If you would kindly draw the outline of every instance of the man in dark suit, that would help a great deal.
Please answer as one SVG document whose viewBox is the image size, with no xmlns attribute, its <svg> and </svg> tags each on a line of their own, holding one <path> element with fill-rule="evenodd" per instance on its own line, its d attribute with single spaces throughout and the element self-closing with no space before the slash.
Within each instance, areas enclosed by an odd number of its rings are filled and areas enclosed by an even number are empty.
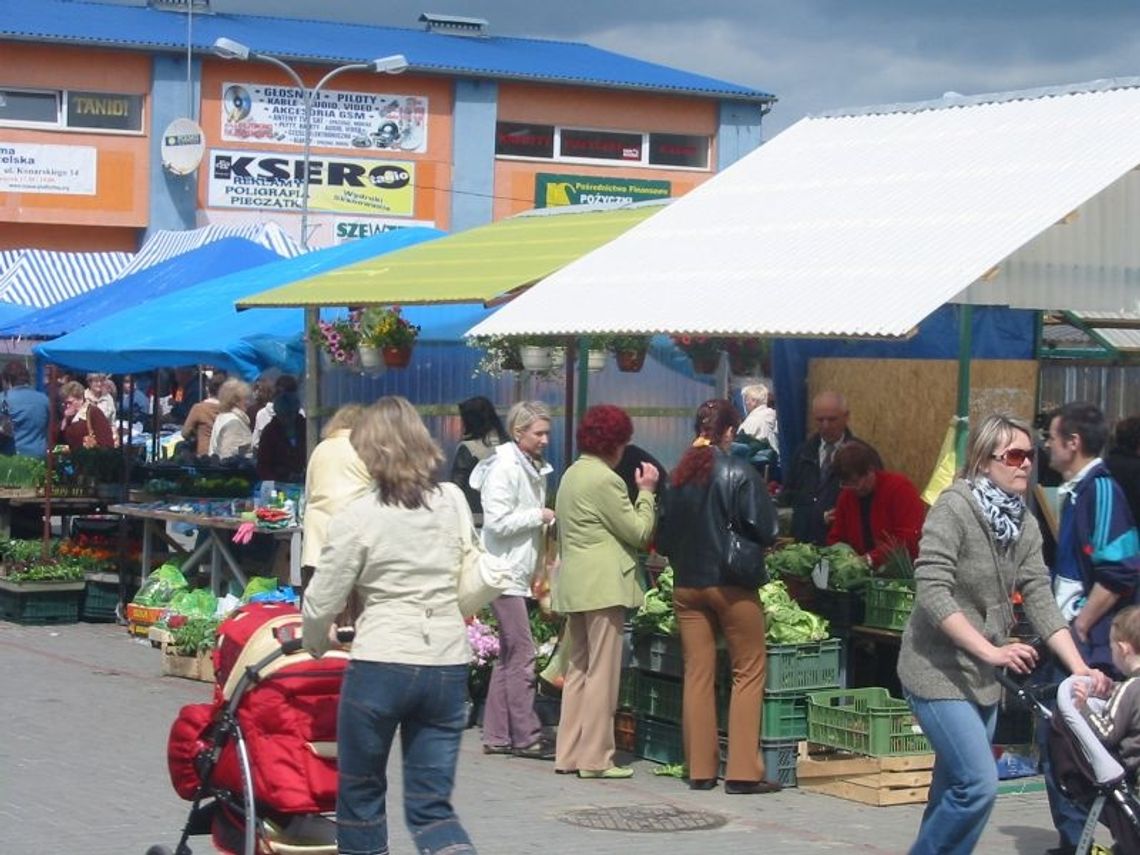
<svg viewBox="0 0 1140 855">
<path fill-rule="evenodd" d="M 856 439 L 847 426 L 849 414 L 847 403 L 842 395 L 833 391 L 824 391 L 815 396 L 812 403 L 812 417 L 816 430 L 796 450 L 785 469 L 783 488 L 778 498 L 779 504 L 792 507 L 793 513 L 791 534 L 797 541 L 825 545 L 833 512 L 840 490 L 840 480 L 832 465 L 835 453 L 846 443 Z M 874 453 L 880 469 L 882 465 L 877 451 L 864 442 Z"/>
</svg>

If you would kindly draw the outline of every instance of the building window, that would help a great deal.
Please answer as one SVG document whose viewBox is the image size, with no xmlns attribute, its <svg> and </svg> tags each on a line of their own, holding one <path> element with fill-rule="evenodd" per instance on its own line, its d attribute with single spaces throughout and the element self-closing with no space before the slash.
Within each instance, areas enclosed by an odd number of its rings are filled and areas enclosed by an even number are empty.
<svg viewBox="0 0 1140 855">
<path fill-rule="evenodd" d="M 0 89 L 0 122 L 10 123 L 59 125 L 59 92 Z"/>
<path fill-rule="evenodd" d="M 495 154 L 500 157 L 550 160 L 574 163 L 590 163 L 607 162 L 646 167 L 656 166 L 674 169 L 709 170 L 711 137 L 700 135 L 652 133 L 574 128 L 499 121 L 496 126 Z"/>
<path fill-rule="evenodd" d="M 145 97 L 140 94 L 54 90 L 0 89 L 0 125 L 40 127 L 64 130 L 141 134 L 144 128 L 143 106 Z"/>
<path fill-rule="evenodd" d="M 709 162 L 709 138 L 704 136 L 667 134 L 649 134 L 649 163 L 655 165 L 707 169 Z"/>
<path fill-rule="evenodd" d="M 495 151 L 497 155 L 550 159 L 554 157 L 554 139 L 555 131 L 554 126 L 499 122 L 496 127 L 496 142 Z"/>
</svg>

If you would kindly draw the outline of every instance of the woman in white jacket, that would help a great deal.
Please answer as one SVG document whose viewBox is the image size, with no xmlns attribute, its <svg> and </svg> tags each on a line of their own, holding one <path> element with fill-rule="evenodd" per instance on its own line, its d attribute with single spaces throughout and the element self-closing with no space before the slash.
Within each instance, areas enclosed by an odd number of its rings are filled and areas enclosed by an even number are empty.
<svg viewBox="0 0 1140 855">
<path fill-rule="evenodd" d="M 549 442 L 551 418 L 548 408 L 540 402 L 519 402 L 508 413 L 507 432 L 511 441 L 499 446 L 471 472 L 470 485 L 480 491 L 483 511 L 482 541 L 489 554 L 508 558 L 514 570 L 514 585 L 490 605 L 500 626 L 500 653 L 493 668 L 484 711 L 483 738 L 485 754 L 504 754 L 553 760 L 553 747 L 542 739 L 541 724 L 534 710 L 536 649 L 530 629 L 527 601 L 536 567 L 541 558 L 544 527 L 553 522 L 555 513 L 546 506 L 546 480 L 552 469 L 542 455 Z"/>
</svg>

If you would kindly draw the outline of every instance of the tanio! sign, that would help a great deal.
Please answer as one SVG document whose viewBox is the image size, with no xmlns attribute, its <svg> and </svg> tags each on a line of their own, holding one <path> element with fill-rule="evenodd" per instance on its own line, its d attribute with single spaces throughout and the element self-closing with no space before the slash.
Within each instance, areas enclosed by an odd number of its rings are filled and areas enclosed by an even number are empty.
<svg viewBox="0 0 1140 855">
<path fill-rule="evenodd" d="M 309 164 L 309 209 L 315 211 L 396 216 L 412 216 L 414 212 L 414 162 L 367 159 L 339 158 L 322 156 L 311 158 Z M 210 166 L 207 204 L 211 207 L 268 210 L 300 210 L 304 177 L 304 161 L 302 157 L 243 151 L 214 151 L 210 152 Z"/>
</svg>

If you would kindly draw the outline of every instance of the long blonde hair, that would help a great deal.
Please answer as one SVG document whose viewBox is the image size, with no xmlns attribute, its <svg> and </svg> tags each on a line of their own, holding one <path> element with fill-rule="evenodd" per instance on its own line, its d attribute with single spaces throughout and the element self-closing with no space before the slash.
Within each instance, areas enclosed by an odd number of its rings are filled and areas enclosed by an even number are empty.
<svg viewBox="0 0 1140 855">
<path fill-rule="evenodd" d="M 361 419 L 365 409 L 363 405 L 356 403 L 349 403 L 339 408 L 333 415 L 324 427 L 321 434 L 321 439 L 326 439 L 338 430 L 353 429 Z"/>
<path fill-rule="evenodd" d="M 436 488 L 435 472 L 444 459 L 442 451 L 432 438 L 422 420 L 410 402 L 400 396 L 384 396 L 367 408 L 350 434 L 350 441 L 377 485 L 383 503 L 414 509 L 426 505 L 426 495 Z"/>
</svg>

